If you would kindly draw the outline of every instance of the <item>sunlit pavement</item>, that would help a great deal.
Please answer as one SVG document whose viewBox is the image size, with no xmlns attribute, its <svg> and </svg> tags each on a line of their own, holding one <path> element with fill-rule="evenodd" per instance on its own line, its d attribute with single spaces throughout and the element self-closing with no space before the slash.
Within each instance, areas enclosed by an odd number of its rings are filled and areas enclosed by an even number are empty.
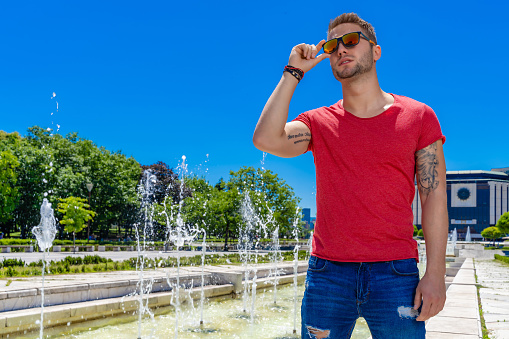
<svg viewBox="0 0 509 339">
<path fill-rule="evenodd" d="M 493 260 L 476 260 L 474 262 L 480 290 L 479 290 L 485 323 L 488 330 L 490 338 L 509 338 L 509 265 Z"/>
</svg>

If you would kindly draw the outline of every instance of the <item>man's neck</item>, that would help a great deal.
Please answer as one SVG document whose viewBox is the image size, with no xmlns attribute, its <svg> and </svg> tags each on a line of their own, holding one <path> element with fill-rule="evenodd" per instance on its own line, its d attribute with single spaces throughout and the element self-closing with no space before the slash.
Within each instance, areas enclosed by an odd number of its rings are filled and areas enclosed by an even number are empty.
<svg viewBox="0 0 509 339">
<path fill-rule="evenodd" d="M 380 88 L 376 74 L 375 74 L 370 77 L 368 76 L 352 79 L 342 82 L 343 98 L 343 105 L 344 109 L 356 116 L 363 118 L 369 118 L 380 114 L 389 108 L 393 104 L 394 100 L 393 96 L 385 92 Z"/>
</svg>

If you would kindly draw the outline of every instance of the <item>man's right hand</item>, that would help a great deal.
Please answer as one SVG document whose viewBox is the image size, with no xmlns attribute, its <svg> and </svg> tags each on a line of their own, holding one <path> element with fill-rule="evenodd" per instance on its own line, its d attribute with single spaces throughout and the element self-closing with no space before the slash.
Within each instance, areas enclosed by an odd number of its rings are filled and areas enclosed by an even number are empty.
<svg viewBox="0 0 509 339">
<path fill-rule="evenodd" d="M 307 125 L 300 121 L 294 121 L 287 123 L 289 105 L 298 82 L 295 77 L 284 72 L 281 80 L 264 107 L 253 136 L 253 142 L 256 147 L 264 152 L 283 157 L 295 157 L 305 152 L 308 148 L 311 138 L 311 132 Z M 294 47 L 291 52 L 289 60 L 289 65 L 300 69 L 305 72 L 310 70 L 323 60 L 329 58 L 329 54 L 325 54 L 318 55 L 326 41 L 322 40 L 318 45 L 300 44 Z"/>
<path fill-rule="evenodd" d="M 298 45 L 293 48 L 290 55 L 288 64 L 294 67 L 298 68 L 302 70 L 306 73 L 307 72 L 317 65 L 317 64 L 325 59 L 330 58 L 330 54 L 323 53 L 319 55 L 318 54 L 322 48 L 326 41 L 322 39 L 316 46 L 303 43 Z"/>
</svg>

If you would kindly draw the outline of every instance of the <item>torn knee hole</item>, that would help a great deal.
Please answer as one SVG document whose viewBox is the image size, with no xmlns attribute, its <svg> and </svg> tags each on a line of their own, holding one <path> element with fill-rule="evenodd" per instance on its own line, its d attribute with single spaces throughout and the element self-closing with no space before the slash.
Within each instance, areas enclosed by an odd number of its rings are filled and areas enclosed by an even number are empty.
<svg viewBox="0 0 509 339">
<path fill-rule="evenodd" d="M 315 328 L 310 326 L 306 326 L 308 333 L 310 338 L 314 338 L 318 339 L 329 338 L 330 332 L 330 330 L 326 330 Z"/>
</svg>

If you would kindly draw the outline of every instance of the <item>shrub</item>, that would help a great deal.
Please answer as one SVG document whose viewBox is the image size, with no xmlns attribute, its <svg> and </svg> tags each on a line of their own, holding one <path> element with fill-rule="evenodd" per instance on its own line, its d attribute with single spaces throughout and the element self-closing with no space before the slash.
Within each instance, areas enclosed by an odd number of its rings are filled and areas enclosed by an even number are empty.
<svg viewBox="0 0 509 339">
<path fill-rule="evenodd" d="M 509 264 L 509 257 L 496 254 L 495 255 L 495 259 L 503 262 Z"/>
<path fill-rule="evenodd" d="M 83 263 L 86 264 L 97 264 L 106 262 L 108 259 L 96 255 L 90 256 L 92 255 L 86 255 L 83 259 Z"/>
<path fill-rule="evenodd" d="M 20 259 L 5 259 L 5 257 L 1 263 L 0 261 L 0 268 L 5 267 L 26 266 L 24 265 L 26 265 L 24 261 Z"/>
<path fill-rule="evenodd" d="M 5 272 L 5 276 L 10 277 L 16 276 L 17 275 L 17 271 L 11 267 L 8 267 L 6 271 Z"/>
</svg>

